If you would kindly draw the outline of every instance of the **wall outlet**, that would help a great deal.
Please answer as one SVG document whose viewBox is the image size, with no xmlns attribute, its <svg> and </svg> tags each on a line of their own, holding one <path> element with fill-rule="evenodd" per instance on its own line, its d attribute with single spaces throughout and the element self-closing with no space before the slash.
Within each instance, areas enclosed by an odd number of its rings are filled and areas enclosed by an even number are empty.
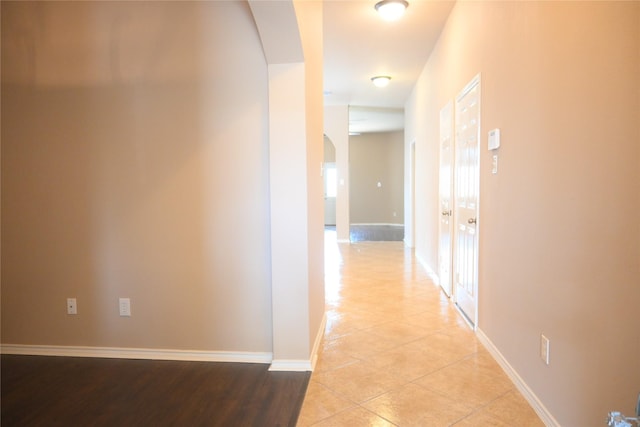
<svg viewBox="0 0 640 427">
<path fill-rule="evenodd" d="M 127 316 L 127 317 L 131 316 L 131 312 L 130 299 L 128 298 L 119 298 L 119 312 L 120 316 Z"/>
<path fill-rule="evenodd" d="M 549 339 L 545 336 L 541 334 L 540 347 L 540 358 L 544 361 L 546 365 L 549 365 L 550 361 L 550 344 Z"/>
<path fill-rule="evenodd" d="M 72 315 L 76 315 L 77 313 L 77 303 L 76 298 L 67 298 L 67 314 Z"/>
</svg>

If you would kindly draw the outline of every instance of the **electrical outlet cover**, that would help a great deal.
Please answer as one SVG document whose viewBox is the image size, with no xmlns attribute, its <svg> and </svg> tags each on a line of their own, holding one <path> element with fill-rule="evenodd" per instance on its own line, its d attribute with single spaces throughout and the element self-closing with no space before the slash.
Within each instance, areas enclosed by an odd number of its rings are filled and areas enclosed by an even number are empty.
<svg viewBox="0 0 640 427">
<path fill-rule="evenodd" d="M 545 364 L 549 365 L 550 361 L 550 344 L 549 340 L 546 336 L 542 335 L 540 337 L 540 357 L 545 363 Z"/>
<path fill-rule="evenodd" d="M 120 316 L 127 316 L 127 317 L 131 316 L 130 298 L 119 298 L 119 312 Z"/>
</svg>

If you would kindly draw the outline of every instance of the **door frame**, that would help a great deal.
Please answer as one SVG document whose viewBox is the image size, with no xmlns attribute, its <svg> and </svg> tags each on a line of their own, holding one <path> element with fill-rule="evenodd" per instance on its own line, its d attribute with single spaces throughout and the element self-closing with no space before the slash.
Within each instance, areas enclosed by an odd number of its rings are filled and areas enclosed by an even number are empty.
<svg viewBox="0 0 640 427">
<path fill-rule="evenodd" d="M 405 227 L 405 245 L 410 248 L 414 248 L 416 244 L 415 220 L 416 208 L 416 142 L 414 138 L 409 145 L 409 163 L 410 167 L 409 176 L 409 210 L 408 227 Z M 407 228 L 409 232 L 407 234 Z"/>
<path fill-rule="evenodd" d="M 455 208 L 454 204 L 455 188 L 454 176 L 455 166 L 455 136 L 454 103 L 450 99 L 440 111 L 439 160 L 439 178 L 438 211 L 439 224 L 438 231 L 438 273 L 439 283 L 446 296 L 450 298 L 453 296 L 453 274 L 454 214 Z M 443 136 L 448 134 L 450 150 L 448 162 L 449 166 L 449 176 L 445 178 L 449 184 L 447 190 L 443 185 L 443 159 L 445 161 L 443 149 Z M 444 216 L 448 217 L 448 254 L 442 254 L 443 246 Z M 449 193 L 449 201 L 447 210 L 443 206 L 443 194 L 445 190 Z M 447 268 L 448 274 L 444 278 L 443 259 L 444 256 L 448 256 Z M 447 125 L 447 129 L 443 129 L 443 125 Z"/>
</svg>

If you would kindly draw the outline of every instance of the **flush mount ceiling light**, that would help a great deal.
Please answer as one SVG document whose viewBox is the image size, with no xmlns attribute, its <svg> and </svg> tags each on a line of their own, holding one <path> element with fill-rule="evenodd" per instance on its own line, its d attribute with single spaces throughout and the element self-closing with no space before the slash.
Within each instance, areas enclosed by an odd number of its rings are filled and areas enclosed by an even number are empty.
<svg viewBox="0 0 640 427">
<path fill-rule="evenodd" d="M 375 9 L 379 12 L 383 19 L 390 21 L 397 20 L 401 18 L 409 4 L 404 0 L 382 0 L 375 5 Z"/>
<path fill-rule="evenodd" d="M 386 87 L 389 83 L 392 77 L 388 76 L 376 76 L 371 78 L 371 80 L 375 86 L 380 87 Z"/>
</svg>

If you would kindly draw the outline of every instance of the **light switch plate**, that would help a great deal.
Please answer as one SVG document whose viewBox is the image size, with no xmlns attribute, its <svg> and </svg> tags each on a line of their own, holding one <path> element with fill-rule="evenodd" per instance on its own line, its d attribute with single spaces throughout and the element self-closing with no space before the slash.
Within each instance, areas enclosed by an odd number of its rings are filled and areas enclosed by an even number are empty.
<svg viewBox="0 0 640 427">
<path fill-rule="evenodd" d="M 488 132 L 488 150 L 492 150 L 496 149 L 500 147 L 500 129 L 494 129 Z"/>
</svg>

